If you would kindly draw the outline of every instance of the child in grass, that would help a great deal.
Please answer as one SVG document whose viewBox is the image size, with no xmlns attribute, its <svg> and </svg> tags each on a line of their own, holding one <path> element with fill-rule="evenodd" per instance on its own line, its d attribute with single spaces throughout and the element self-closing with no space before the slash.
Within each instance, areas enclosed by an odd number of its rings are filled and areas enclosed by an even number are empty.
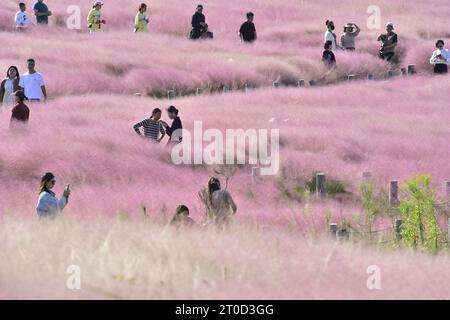
<svg viewBox="0 0 450 320">
<path fill-rule="evenodd" d="M 179 205 L 176 210 L 176 212 L 170 224 L 178 227 L 183 226 L 191 226 L 195 225 L 195 221 L 189 217 L 189 210 L 187 206 L 183 205 Z"/>
</svg>

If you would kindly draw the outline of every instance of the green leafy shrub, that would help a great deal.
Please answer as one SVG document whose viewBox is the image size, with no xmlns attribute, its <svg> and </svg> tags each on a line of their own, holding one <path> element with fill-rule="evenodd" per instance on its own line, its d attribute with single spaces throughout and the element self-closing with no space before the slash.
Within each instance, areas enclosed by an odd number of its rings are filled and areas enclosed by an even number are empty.
<svg viewBox="0 0 450 320">
<path fill-rule="evenodd" d="M 430 187 L 431 175 L 422 175 L 408 181 L 401 187 L 408 195 L 404 198 L 400 199 L 400 203 L 399 210 L 401 211 L 403 223 L 402 228 L 402 239 L 404 243 L 411 247 L 417 247 L 436 254 L 438 247 L 439 234 L 441 233 L 437 219 L 436 200 L 436 196 Z"/>
</svg>

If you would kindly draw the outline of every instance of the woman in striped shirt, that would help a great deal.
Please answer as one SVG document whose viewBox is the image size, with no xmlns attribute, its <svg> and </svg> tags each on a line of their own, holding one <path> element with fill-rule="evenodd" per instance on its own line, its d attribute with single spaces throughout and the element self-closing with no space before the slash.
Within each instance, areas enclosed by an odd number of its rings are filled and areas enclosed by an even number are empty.
<svg viewBox="0 0 450 320">
<path fill-rule="evenodd" d="M 137 134 L 144 137 L 148 138 L 153 141 L 159 142 L 163 139 L 165 135 L 165 131 L 163 126 L 160 120 L 161 116 L 161 111 L 159 108 L 155 108 L 152 112 L 152 116 L 148 119 L 146 119 L 140 122 L 135 124 L 133 127 Z M 144 128 L 143 135 L 140 129 L 142 127 Z M 160 135 L 161 132 L 161 137 Z"/>
</svg>

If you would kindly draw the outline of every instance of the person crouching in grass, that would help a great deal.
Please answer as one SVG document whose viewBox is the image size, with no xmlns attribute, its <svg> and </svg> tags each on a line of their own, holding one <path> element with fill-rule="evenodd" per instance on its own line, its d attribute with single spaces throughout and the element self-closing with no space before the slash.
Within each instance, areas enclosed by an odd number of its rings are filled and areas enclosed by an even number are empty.
<svg viewBox="0 0 450 320">
<path fill-rule="evenodd" d="M 10 122 L 10 128 L 12 129 L 20 127 L 20 125 L 25 125 L 28 123 L 30 110 L 29 109 L 24 103 L 24 101 L 26 98 L 24 92 L 20 90 L 13 92 L 13 96 L 15 97 L 16 104 L 12 110 L 12 112 Z"/>
<path fill-rule="evenodd" d="M 140 122 L 135 124 L 133 128 L 137 134 L 158 143 L 163 139 L 165 135 L 165 131 L 163 125 L 161 121 L 161 109 L 156 108 L 152 111 L 152 115 L 151 117 Z M 143 135 L 140 129 L 142 126 L 144 128 Z"/>
<path fill-rule="evenodd" d="M 183 205 L 179 205 L 176 210 L 175 214 L 170 224 L 177 227 L 184 226 L 193 226 L 195 225 L 195 221 L 193 219 L 189 217 L 189 210 L 187 206 Z"/>
</svg>

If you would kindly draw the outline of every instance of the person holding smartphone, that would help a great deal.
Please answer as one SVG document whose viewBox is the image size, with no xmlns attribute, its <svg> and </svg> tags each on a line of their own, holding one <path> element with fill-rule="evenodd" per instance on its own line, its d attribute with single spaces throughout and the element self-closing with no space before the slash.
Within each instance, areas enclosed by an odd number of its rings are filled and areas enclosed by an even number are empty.
<svg viewBox="0 0 450 320">
<path fill-rule="evenodd" d="M 436 49 L 433 53 L 430 59 L 430 63 L 435 66 L 434 67 L 434 73 L 439 74 L 447 74 L 448 72 L 448 64 L 450 64 L 450 51 L 443 46 L 445 45 L 443 40 L 438 40 L 436 43 Z"/>
<path fill-rule="evenodd" d="M 36 209 L 39 219 L 53 219 L 59 216 L 62 216 L 62 212 L 66 205 L 67 205 L 70 194 L 70 185 L 67 185 L 64 190 L 62 198 L 58 199 L 55 194 L 52 190 L 56 183 L 56 179 L 54 173 L 48 172 L 41 178 L 41 182 L 39 190 L 39 197 Z"/>
</svg>

